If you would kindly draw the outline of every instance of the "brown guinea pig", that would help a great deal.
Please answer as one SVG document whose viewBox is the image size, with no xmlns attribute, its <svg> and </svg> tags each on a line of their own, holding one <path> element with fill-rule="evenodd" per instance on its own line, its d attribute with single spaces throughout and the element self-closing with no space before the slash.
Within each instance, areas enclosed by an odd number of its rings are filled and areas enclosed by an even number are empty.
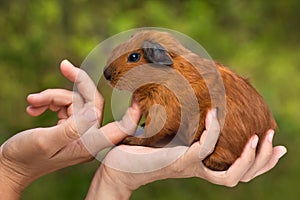
<svg viewBox="0 0 300 200">
<path fill-rule="evenodd" d="M 214 152 L 202 161 L 209 168 L 215 170 L 226 170 L 241 154 L 245 145 L 253 134 L 257 134 L 262 142 L 268 129 L 276 129 L 277 125 L 267 105 L 264 100 L 248 81 L 222 65 L 213 61 L 203 58 L 186 48 L 169 33 L 152 30 L 138 32 L 125 42 L 116 47 L 111 53 L 104 71 L 104 75 L 111 85 L 119 89 L 132 91 L 135 98 L 139 103 L 142 112 L 145 116 L 145 123 L 144 134 L 138 137 L 130 136 L 124 139 L 123 143 L 133 145 L 139 145 L 156 147 L 171 141 L 182 141 L 184 145 L 189 145 L 193 142 L 198 141 L 205 128 L 205 119 L 207 111 L 213 107 L 218 107 L 218 119 L 222 126 L 221 133 Z M 224 91 L 222 94 L 222 86 Z"/>
</svg>

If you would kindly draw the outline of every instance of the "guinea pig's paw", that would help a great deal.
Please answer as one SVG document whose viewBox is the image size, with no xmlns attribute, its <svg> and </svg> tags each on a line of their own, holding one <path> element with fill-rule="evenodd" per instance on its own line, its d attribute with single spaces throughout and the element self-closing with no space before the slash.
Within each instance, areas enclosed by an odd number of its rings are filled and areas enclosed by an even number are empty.
<svg viewBox="0 0 300 200">
<path fill-rule="evenodd" d="M 122 142 L 124 144 L 131 145 L 146 146 L 147 146 L 147 141 L 143 138 L 138 138 L 133 136 L 129 136 L 125 138 Z"/>
</svg>

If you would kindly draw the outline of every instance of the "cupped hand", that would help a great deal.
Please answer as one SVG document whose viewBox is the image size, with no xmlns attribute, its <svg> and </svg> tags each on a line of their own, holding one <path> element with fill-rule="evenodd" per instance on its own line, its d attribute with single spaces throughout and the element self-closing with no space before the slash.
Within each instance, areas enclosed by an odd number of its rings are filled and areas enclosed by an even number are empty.
<svg viewBox="0 0 300 200">
<path fill-rule="evenodd" d="M 141 186 L 154 181 L 171 178 L 179 178 L 198 177 L 206 180 L 212 183 L 229 187 L 233 187 L 240 182 L 247 182 L 260 175 L 270 170 L 276 165 L 279 160 L 287 151 L 284 146 L 279 146 L 273 147 L 272 142 L 274 133 L 273 130 L 269 130 L 266 137 L 262 143 L 261 151 L 256 155 L 256 150 L 258 142 L 258 136 L 254 135 L 247 143 L 242 154 L 227 171 L 213 171 L 205 167 L 201 161 L 212 152 L 219 136 L 220 129 L 214 109 L 207 114 L 206 121 L 206 131 L 204 131 L 199 142 L 194 143 L 190 148 L 181 146 L 169 148 L 162 148 L 158 149 L 147 147 L 122 145 L 117 147 L 110 151 L 96 173 L 93 180 L 88 194 L 87 199 L 103 199 L 109 196 L 113 199 L 128 199 L 133 191 Z"/>
<path fill-rule="evenodd" d="M 75 83 L 79 93 L 61 89 L 49 89 L 37 94 L 29 95 L 27 99 L 30 105 L 27 109 L 28 113 L 33 116 L 38 116 L 48 109 L 57 112 L 59 121 L 56 126 L 44 128 L 37 128 L 24 131 L 15 135 L 4 143 L 0 149 L 0 170 L 8 184 L 17 191 L 20 192 L 34 180 L 42 175 L 47 174 L 58 169 L 84 162 L 90 161 L 96 153 L 105 147 L 119 143 L 122 140 L 131 132 L 133 133 L 140 118 L 140 112 L 137 103 L 133 101 L 132 105 L 128 109 L 122 120 L 118 122 L 113 122 L 105 126 L 101 127 L 101 123 L 103 114 L 104 99 L 97 89 L 93 82 L 83 70 L 75 67 L 69 62 L 65 60 L 61 64 L 61 71 L 63 75 L 71 81 Z M 129 130 L 129 132 L 124 132 L 124 130 Z"/>
</svg>

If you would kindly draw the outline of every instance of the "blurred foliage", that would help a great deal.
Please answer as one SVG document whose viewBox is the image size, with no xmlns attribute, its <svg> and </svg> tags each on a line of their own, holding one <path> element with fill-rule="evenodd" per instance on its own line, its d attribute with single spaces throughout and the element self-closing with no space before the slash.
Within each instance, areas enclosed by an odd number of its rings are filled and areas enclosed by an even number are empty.
<svg viewBox="0 0 300 200">
<path fill-rule="evenodd" d="M 33 118 L 26 115 L 26 96 L 30 93 L 40 91 L 47 88 L 60 87 L 72 89 L 72 85 L 61 76 L 58 67 L 62 59 L 67 58 L 78 66 L 95 46 L 108 37 L 129 29 L 148 26 L 170 28 L 188 35 L 199 42 L 210 54 L 214 59 L 229 66 L 237 72 L 250 79 L 253 84 L 264 97 L 270 106 L 278 122 L 280 129 L 276 137 L 276 143 L 283 143 L 290 149 L 287 156 L 281 160 L 274 170 L 246 184 L 240 184 L 232 189 L 214 185 L 200 179 L 172 180 L 159 181 L 145 186 L 134 192 L 132 199 L 231 199 L 299 199 L 300 195 L 298 183 L 300 176 L 299 144 L 300 138 L 296 136 L 300 130 L 300 108 L 299 104 L 300 96 L 300 22 L 300 1 L 296 0 L 263 1 L 259 0 L 247 1 L 232 0 L 226 1 L 194 1 L 190 0 L 182 1 L 178 0 L 170 1 L 139 1 L 135 0 L 119 1 L 55 0 L 0 0 L 0 85 L 0 132 L 0 143 L 4 141 L 16 132 L 33 127 L 54 125 L 56 118 L 55 114 L 48 112 L 40 117 Z M 91 163 L 68 168 L 41 178 L 25 191 L 23 199 L 83 199 L 87 191 L 89 183 L 98 164 L 96 161 Z"/>
</svg>

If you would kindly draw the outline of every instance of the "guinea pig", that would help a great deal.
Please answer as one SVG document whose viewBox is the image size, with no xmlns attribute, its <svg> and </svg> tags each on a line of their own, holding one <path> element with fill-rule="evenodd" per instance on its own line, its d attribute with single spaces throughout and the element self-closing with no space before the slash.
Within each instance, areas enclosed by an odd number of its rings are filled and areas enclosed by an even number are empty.
<svg viewBox="0 0 300 200">
<path fill-rule="evenodd" d="M 269 128 L 276 130 L 277 126 L 271 112 L 263 98 L 246 79 L 240 76 L 221 64 L 211 60 L 203 58 L 185 47 L 174 37 L 170 33 L 153 30 L 144 30 L 136 33 L 125 42 L 116 47 L 110 54 L 103 74 L 112 87 L 122 90 L 131 90 L 135 99 L 139 102 L 140 108 L 145 117 L 144 133 L 142 137 L 129 136 L 123 140 L 123 144 L 157 147 L 171 140 L 175 137 L 180 127 L 184 127 L 194 133 L 178 137 L 185 145 L 189 145 L 198 140 L 205 129 L 205 118 L 208 111 L 214 107 L 218 108 L 218 121 L 223 123 L 219 139 L 213 152 L 203 160 L 204 165 L 210 169 L 220 171 L 228 169 L 231 165 L 241 154 L 245 145 L 252 135 L 257 134 L 261 142 Z M 188 106 L 191 98 L 190 93 L 196 98 L 197 109 L 193 109 L 183 114 L 182 109 Z M 218 77 L 223 83 L 225 106 L 221 106 L 220 90 L 216 90 Z M 187 83 L 191 90 L 185 89 L 183 82 L 179 79 L 168 86 L 168 82 L 175 79 L 176 72 Z M 193 118 L 197 119 L 196 124 L 190 124 Z M 178 91 L 174 92 L 172 88 L 181 87 Z M 147 82 L 140 81 L 147 77 Z M 152 109 L 162 107 L 164 112 L 159 109 Z M 141 70 L 133 71 L 141 66 Z M 180 98 L 186 99 L 181 102 Z M 143 84 L 137 85 L 139 81 Z M 186 116 L 188 120 L 183 121 Z M 131 72 L 131 76 L 126 75 Z M 154 78 L 152 82 L 148 80 Z M 261 145 L 259 143 L 258 152 Z"/>
</svg>

